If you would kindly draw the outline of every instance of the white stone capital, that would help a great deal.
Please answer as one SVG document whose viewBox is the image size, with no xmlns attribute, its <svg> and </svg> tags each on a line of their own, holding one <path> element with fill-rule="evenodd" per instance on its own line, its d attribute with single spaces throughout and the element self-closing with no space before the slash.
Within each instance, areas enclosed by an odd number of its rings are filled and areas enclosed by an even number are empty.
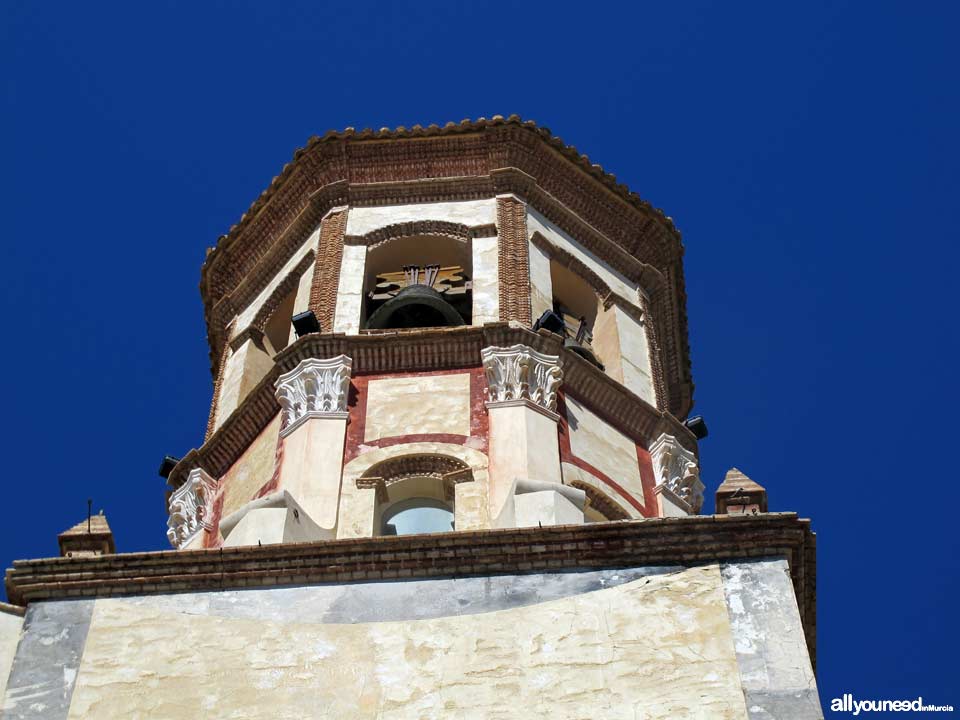
<svg viewBox="0 0 960 720">
<path fill-rule="evenodd" d="M 347 402 L 352 366 L 351 358 L 341 355 L 330 359 L 309 358 L 300 362 L 295 369 L 279 377 L 276 383 L 276 397 L 283 410 L 283 426 L 280 437 L 285 437 L 311 417 L 347 418 Z"/>
<path fill-rule="evenodd" d="M 540 353 L 525 345 L 517 344 L 509 347 L 487 347 L 480 352 L 488 384 L 487 395 L 489 407 L 504 403 L 515 403 L 519 401 L 528 401 L 553 413 L 556 407 L 557 393 L 563 376 L 559 357 Z"/>
<path fill-rule="evenodd" d="M 187 545 L 201 530 L 211 529 L 212 506 L 217 484 L 217 481 L 201 469 L 196 468 L 189 473 L 186 480 L 170 497 L 168 506 L 169 514 L 167 536 L 173 547 L 180 549 Z"/>
<path fill-rule="evenodd" d="M 675 437 L 664 433 L 649 447 L 657 482 L 656 491 L 667 490 L 684 504 L 691 514 L 698 514 L 703 504 L 704 485 L 700 479 L 697 459 L 694 453 L 681 445 Z"/>
</svg>

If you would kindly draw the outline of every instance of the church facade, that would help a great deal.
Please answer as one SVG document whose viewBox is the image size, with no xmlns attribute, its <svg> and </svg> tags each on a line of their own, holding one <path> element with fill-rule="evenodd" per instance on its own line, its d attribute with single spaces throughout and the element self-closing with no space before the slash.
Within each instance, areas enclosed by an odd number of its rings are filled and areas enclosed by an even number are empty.
<svg viewBox="0 0 960 720">
<path fill-rule="evenodd" d="M 83 522 L 60 536 L 61 558 L 19 561 L 6 574 L 9 605 L 0 609 L 0 681 L 5 683 L 2 717 L 473 718 L 822 718 L 813 671 L 815 644 L 815 536 L 796 514 L 768 512 L 765 489 L 733 469 L 716 491 L 716 515 L 701 515 L 706 485 L 700 476 L 698 441 L 707 434 L 703 419 L 689 417 L 693 402 L 680 235 L 671 220 L 545 129 L 513 117 L 422 128 L 333 132 L 308 143 L 205 259 L 201 283 L 215 387 L 205 437 L 197 449 L 166 462 L 169 552 L 116 553 L 105 517 Z"/>
</svg>

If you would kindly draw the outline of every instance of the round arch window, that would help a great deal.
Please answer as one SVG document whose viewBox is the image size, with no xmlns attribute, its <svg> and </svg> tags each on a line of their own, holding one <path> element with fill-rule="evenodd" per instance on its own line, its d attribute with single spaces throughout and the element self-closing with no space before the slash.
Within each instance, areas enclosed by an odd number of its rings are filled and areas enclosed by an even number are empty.
<svg viewBox="0 0 960 720">
<path fill-rule="evenodd" d="M 383 513 L 381 532 L 384 535 L 404 535 L 430 533 L 448 532 L 454 529 L 454 513 L 449 504 L 432 498 L 424 497 L 414 497 L 391 504 Z"/>
</svg>

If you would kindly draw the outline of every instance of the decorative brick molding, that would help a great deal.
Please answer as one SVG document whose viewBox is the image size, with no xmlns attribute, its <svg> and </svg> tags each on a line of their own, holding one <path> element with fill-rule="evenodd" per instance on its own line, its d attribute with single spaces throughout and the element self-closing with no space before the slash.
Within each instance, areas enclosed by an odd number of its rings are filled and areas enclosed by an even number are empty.
<svg viewBox="0 0 960 720">
<path fill-rule="evenodd" d="M 309 306 L 319 321 L 322 332 L 332 332 L 334 322 L 342 257 L 343 238 L 347 223 L 348 209 L 331 211 L 322 221 L 321 229 L 313 280 L 311 287 Z"/>
<path fill-rule="evenodd" d="M 501 321 L 517 321 L 527 325 L 532 324 L 530 302 L 531 291 L 525 203 L 512 196 L 497 197 L 498 260 L 499 312 Z"/>
<path fill-rule="evenodd" d="M 467 463 L 455 457 L 437 454 L 410 454 L 390 458 L 371 467 L 355 480 L 358 488 L 376 488 L 379 503 L 387 502 L 386 489 L 391 485 L 410 478 L 429 477 L 439 480 L 443 485 L 446 500 L 452 501 L 454 497 L 454 488 L 456 484 L 474 481 L 474 472 Z"/>
<path fill-rule="evenodd" d="M 556 410 L 557 395 L 563 376 L 559 356 L 542 354 L 525 345 L 518 344 L 508 347 L 487 347 L 480 352 L 488 384 L 488 407 L 514 403 L 518 401 L 527 401 L 552 413 Z"/>
<path fill-rule="evenodd" d="M 191 471 L 184 483 L 172 493 L 168 502 L 169 513 L 167 537 L 173 547 L 180 549 L 187 545 L 201 530 L 211 530 L 213 500 L 216 492 L 217 481 L 200 468 Z"/>
<path fill-rule="evenodd" d="M 119 554 L 88 558 L 58 558 L 18 561 L 5 573 L 8 599 L 19 605 L 49 600 L 313 584 L 499 574 L 660 565 L 694 565 L 766 557 L 786 557 L 810 653 L 815 658 L 816 622 L 816 539 L 808 523 L 790 512 L 754 515 L 701 516 L 497 530 L 470 531 L 216 549 Z"/>
<path fill-rule="evenodd" d="M 251 326 L 263 332 L 271 316 L 289 294 L 297 288 L 303 275 L 315 260 L 315 251 L 309 250 L 292 271 L 288 273 L 267 299 L 257 312 L 251 324 Z"/>
<path fill-rule="evenodd" d="M 276 398 L 282 409 L 283 415 L 280 437 L 286 437 L 310 417 L 325 417 L 348 418 L 347 402 L 352 365 L 352 360 L 344 354 L 330 359 L 309 358 L 302 361 L 291 371 L 280 376 L 276 382 Z"/>
<path fill-rule="evenodd" d="M 650 450 L 657 481 L 656 491 L 668 491 L 679 504 L 691 514 L 699 513 L 703 503 L 704 485 L 700 479 L 698 463 L 696 455 L 681 445 L 673 435 L 663 434 L 651 445 Z"/>
<path fill-rule="evenodd" d="M 645 447 L 662 433 L 670 433 L 689 449 L 696 448 L 696 437 L 670 412 L 654 408 L 583 358 L 563 347 L 558 337 L 545 331 L 538 333 L 505 323 L 491 323 L 480 327 L 469 326 L 409 330 L 377 335 L 310 334 L 298 339 L 277 355 L 275 365 L 201 447 L 185 454 L 168 479 L 169 487 L 178 488 L 192 468 L 201 467 L 217 477 L 224 474 L 281 409 L 275 396 L 275 383 L 280 375 L 293 369 L 304 359 L 348 355 L 353 361 L 352 372 L 358 374 L 408 372 L 423 372 L 481 366 L 481 350 L 486 347 L 506 347 L 520 343 L 544 354 L 558 355 L 562 361 L 564 385 L 600 417 Z"/>
<path fill-rule="evenodd" d="M 432 220 L 420 220 L 393 224 L 376 229 L 362 235 L 344 235 L 344 244 L 366 246 L 372 248 L 391 241 L 407 237 L 424 236 L 433 236 L 444 237 L 465 243 L 474 238 L 483 237 L 493 237 L 497 235 L 496 225 L 490 224 L 471 226 L 455 222 Z"/>
</svg>

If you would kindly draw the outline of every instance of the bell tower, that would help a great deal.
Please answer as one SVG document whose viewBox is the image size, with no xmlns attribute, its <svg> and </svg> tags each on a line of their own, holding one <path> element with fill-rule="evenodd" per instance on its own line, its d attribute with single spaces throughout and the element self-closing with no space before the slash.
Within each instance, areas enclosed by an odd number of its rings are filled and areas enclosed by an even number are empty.
<svg viewBox="0 0 960 720">
<path fill-rule="evenodd" d="M 497 119 L 474 125 L 378 134 L 336 133 L 313 140 L 207 257 L 202 280 L 215 382 L 206 444 L 177 463 L 170 475 L 170 538 L 175 548 L 208 548 L 396 534 L 431 528 L 470 530 L 696 515 L 704 502 L 696 435 L 684 422 L 692 402 L 680 239 L 671 221 L 534 125 Z M 341 150 L 359 182 L 336 182 L 309 196 L 301 194 L 313 163 Z M 540 183 L 508 161 L 473 178 L 481 145 L 487 165 L 519 152 L 534 152 L 549 160 Z M 602 209 L 615 198 L 631 210 L 618 214 Z M 300 333 L 291 320 L 306 317 L 310 329 Z M 397 183 L 395 166 L 414 174 Z"/>
<path fill-rule="evenodd" d="M 719 516 L 704 516 L 699 454 L 707 425 L 694 417 L 681 238 L 671 219 L 532 121 L 497 117 L 442 126 L 334 132 L 310 140 L 206 257 L 201 279 L 214 388 L 204 441 L 180 458 L 166 458 L 169 542 L 176 552 L 91 555 L 19 563 L 6 575 L 9 597 L 45 613 L 34 634 L 71 627 L 71 646 L 43 637 L 33 643 L 65 668 L 52 687 L 73 717 L 196 716 L 304 717 L 320 706 L 329 717 L 584 717 L 821 718 L 811 660 L 815 646 L 815 550 L 809 523 L 790 513 L 768 513 L 766 491 L 739 471 L 730 471 L 718 494 Z M 28 658 L 17 652 L 8 698 L 34 693 Z M 136 678 L 148 679 L 149 693 L 128 691 Z"/>
</svg>

